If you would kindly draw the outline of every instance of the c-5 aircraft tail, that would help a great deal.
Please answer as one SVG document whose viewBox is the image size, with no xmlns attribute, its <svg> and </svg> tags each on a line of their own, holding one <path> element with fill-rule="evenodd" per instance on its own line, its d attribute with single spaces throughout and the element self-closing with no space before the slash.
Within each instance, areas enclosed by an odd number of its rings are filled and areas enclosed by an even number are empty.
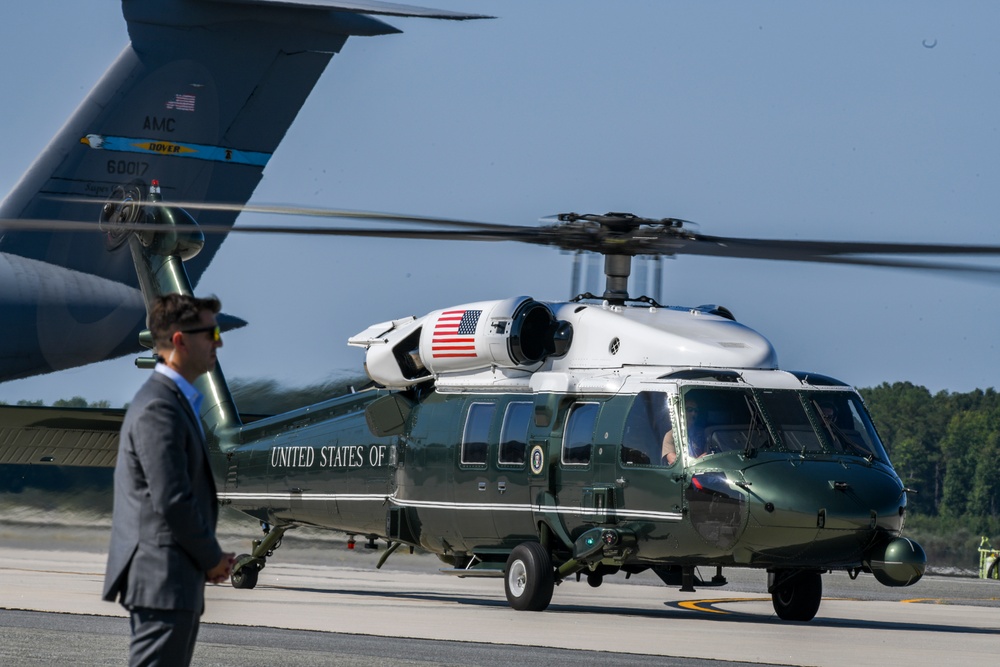
<svg viewBox="0 0 1000 667">
<path fill-rule="evenodd" d="M 121 356 L 136 351 L 145 313 L 128 250 L 115 234 L 4 230 L 4 219 L 98 220 L 103 202 L 130 198 L 155 178 L 164 184 L 164 196 L 169 200 L 242 203 L 250 198 L 266 166 L 326 66 L 350 36 L 383 35 L 400 31 L 368 14 L 457 19 L 481 17 L 366 0 L 123 0 L 122 5 L 131 41 L 0 206 L 0 312 L 4 313 L 4 336 L 0 337 L 0 382 Z M 196 284 L 224 238 L 219 234 L 208 241 L 203 252 L 186 267 Z M 197 216 L 202 224 L 232 226 L 237 213 L 206 209 Z"/>
</svg>

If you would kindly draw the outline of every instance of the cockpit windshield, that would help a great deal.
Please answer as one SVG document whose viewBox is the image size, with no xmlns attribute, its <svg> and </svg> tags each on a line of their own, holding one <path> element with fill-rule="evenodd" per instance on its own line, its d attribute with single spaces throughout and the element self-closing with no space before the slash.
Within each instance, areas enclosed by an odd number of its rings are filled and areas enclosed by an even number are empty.
<svg viewBox="0 0 1000 667">
<path fill-rule="evenodd" d="M 685 393 L 682 406 L 685 417 L 687 450 L 690 457 L 697 459 L 709 455 L 730 451 L 752 451 L 758 449 L 774 449 L 776 445 L 762 413 L 751 391 L 692 388 Z"/>
<path fill-rule="evenodd" d="M 777 451 L 794 452 L 804 457 L 834 455 L 855 456 L 888 464 L 888 458 L 859 396 L 850 390 L 820 391 L 689 386 L 683 389 L 677 415 L 683 435 L 674 434 L 667 408 L 666 393 L 645 391 L 638 395 L 627 420 L 622 462 L 628 464 L 672 465 L 677 452 L 684 450 L 690 460 L 720 453 L 736 451 L 749 456 L 759 451 Z"/>
<path fill-rule="evenodd" d="M 803 396 L 806 401 L 807 409 L 816 416 L 817 423 L 827 445 L 834 452 L 852 454 L 889 464 L 889 460 L 866 410 L 857 394 L 845 392 L 804 392 Z"/>
</svg>

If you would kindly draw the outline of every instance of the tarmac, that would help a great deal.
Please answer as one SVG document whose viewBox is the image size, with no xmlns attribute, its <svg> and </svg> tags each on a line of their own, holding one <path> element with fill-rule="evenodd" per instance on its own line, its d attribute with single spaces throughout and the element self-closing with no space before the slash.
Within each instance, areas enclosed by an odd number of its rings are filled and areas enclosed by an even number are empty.
<svg viewBox="0 0 1000 667">
<path fill-rule="evenodd" d="M 438 573 L 439 562 L 431 556 L 394 554 L 381 570 L 372 567 L 378 554 L 347 551 L 339 540 L 276 551 L 253 590 L 237 590 L 228 585 L 209 586 L 196 664 L 392 664 L 495 664 L 499 660 L 527 665 L 644 664 L 770 664 L 842 667 L 846 664 L 995 665 L 1000 644 L 1000 585 L 990 581 L 928 577 L 910 589 L 885 589 L 864 576 L 853 582 L 839 572 L 824 577 L 825 596 L 817 617 L 807 624 L 777 620 L 758 571 L 733 577 L 730 586 L 685 593 L 649 581 L 628 583 L 618 576 L 593 589 L 584 582 L 568 581 L 557 587 L 550 609 L 537 613 L 513 611 L 505 601 L 502 579 L 461 579 Z M 0 614 L 0 664 L 122 664 L 128 631 L 123 608 L 100 600 L 106 529 L 100 526 L 70 539 L 60 527 L 8 527 L 0 536 L 0 607 L 10 611 Z M 81 635 L 106 637 L 90 649 Z M 86 634 L 74 629 L 91 623 L 93 629 Z"/>
</svg>

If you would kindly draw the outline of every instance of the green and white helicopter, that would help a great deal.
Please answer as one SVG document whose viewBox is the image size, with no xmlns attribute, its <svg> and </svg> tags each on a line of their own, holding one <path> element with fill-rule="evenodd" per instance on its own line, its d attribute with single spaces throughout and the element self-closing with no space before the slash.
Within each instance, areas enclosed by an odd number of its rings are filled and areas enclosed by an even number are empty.
<svg viewBox="0 0 1000 667">
<path fill-rule="evenodd" d="M 606 576 L 652 571 L 666 584 L 686 590 L 725 584 L 724 568 L 753 568 L 766 575 L 775 611 L 784 620 L 809 621 L 821 605 L 823 573 L 870 574 L 887 586 L 908 586 L 920 580 L 927 560 L 921 546 L 902 535 L 909 490 L 896 474 L 860 396 L 849 385 L 821 374 L 781 370 L 771 343 L 718 306 L 670 307 L 626 293 L 633 256 L 695 254 L 996 273 L 998 269 L 900 258 L 915 255 L 1000 255 L 1000 247 L 739 239 L 702 235 L 678 219 L 649 220 L 626 214 L 562 215 L 550 224 L 534 227 L 351 212 L 242 206 L 238 209 L 406 222 L 399 229 L 310 227 L 226 227 L 222 230 L 448 240 L 520 241 L 604 254 L 607 291 L 557 303 L 526 296 L 464 304 L 368 326 L 348 342 L 365 349 L 371 387 L 290 412 L 244 422 L 219 367 L 198 381 L 206 398 L 201 409 L 220 501 L 262 523 L 266 534 L 239 558 L 231 583 L 251 589 L 287 531 L 301 525 L 324 528 L 388 545 L 380 564 L 401 545 L 436 553 L 456 577 L 500 577 L 512 608 L 539 612 L 549 606 L 556 584 L 576 578 L 598 587 Z M 129 248 L 147 305 L 160 294 L 192 291 L 182 262 L 196 255 L 212 226 L 199 227 L 187 210 L 198 203 L 166 204 L 155 188 L 133 183 L 102 204 L 99 223 L 49 222 L 54 229 L 101 229 Z M 0 407 L 7 461 L 70 465 L 113 465 L 121 412 Z"/>
</svg>

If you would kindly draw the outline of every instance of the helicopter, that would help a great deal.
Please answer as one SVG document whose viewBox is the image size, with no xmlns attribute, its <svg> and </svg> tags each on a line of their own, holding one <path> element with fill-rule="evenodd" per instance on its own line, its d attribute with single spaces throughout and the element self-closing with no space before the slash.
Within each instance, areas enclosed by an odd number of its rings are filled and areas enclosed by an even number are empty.
<svg viewBox="0 0 1000 667">
<path fill-rule="evenodd" d="M 627 293 L 631 262 L 638 255 L 704 254 L 997 274 L 1000 269 L 891 257 L 895 255 L 997 255 L 998 246 L 787 241 L 715 237 L 692 231 L 690 223 L 676 218 L 650 219 L 623 213 L 559 215 L 551 225 L 523 226 L 353 212 L 295 209 L 298 214 L 356 218 L 422 225 L 401 229 L 264 226 L 232 228 L 246 232 L 450 240 L 516 241 L 603 254 L 607 289 L 560 303 L 524 296 L 462 304 L 371 325 L 347 341 L 365 351 L 370 387 L 286 413 L 247 420 L 240 415 L 219 365 L 199 380 L 203 420 L 220 502 L 260 522 L 265 534 L 237 559 L 230 583 L 251 590 L 288 531 L 302 525 L 335 530 L 376 548 L 379 539 L 388 544 L 378 566 L 402 546 L 436 553 L 452 576 L 500 578 L 510 607 L 528 612 L 547 609 L 557 584 L 576 578 L 596 587 L 607 577 L 651 571 L 666 584 L 687 591 L 726 584 L 725 568 L 752 568 L 765 574 L 776 616 L 789 621 L 810 621 L 821 606 L 823 573 L 869 574 L 886 586 L 909 586 L 920 580 L 927 564 L 924 550 L 903 534 L 909 490 L 895 472 L 859 394 L 846 383 L 821 374 L 780 370 L 773 345 L 722 306 L 675 307 Z M 164 203 L 158 182 L 120 189 L 100 207 L 99 222 L 38 221 L 55 229 L 99 229 L 125 239 L 147 307 L 161 294 L 193 292 L 183 262 L 196 256 L 212 226 L 199 225 L 186 208 L 218 206 L 193 202 Z M 5 462 L 112 466 L 121 411 L 3 407 Z M 136 364 L 150 369 L 156 359 L 144 357 Z"/>
</svg>

